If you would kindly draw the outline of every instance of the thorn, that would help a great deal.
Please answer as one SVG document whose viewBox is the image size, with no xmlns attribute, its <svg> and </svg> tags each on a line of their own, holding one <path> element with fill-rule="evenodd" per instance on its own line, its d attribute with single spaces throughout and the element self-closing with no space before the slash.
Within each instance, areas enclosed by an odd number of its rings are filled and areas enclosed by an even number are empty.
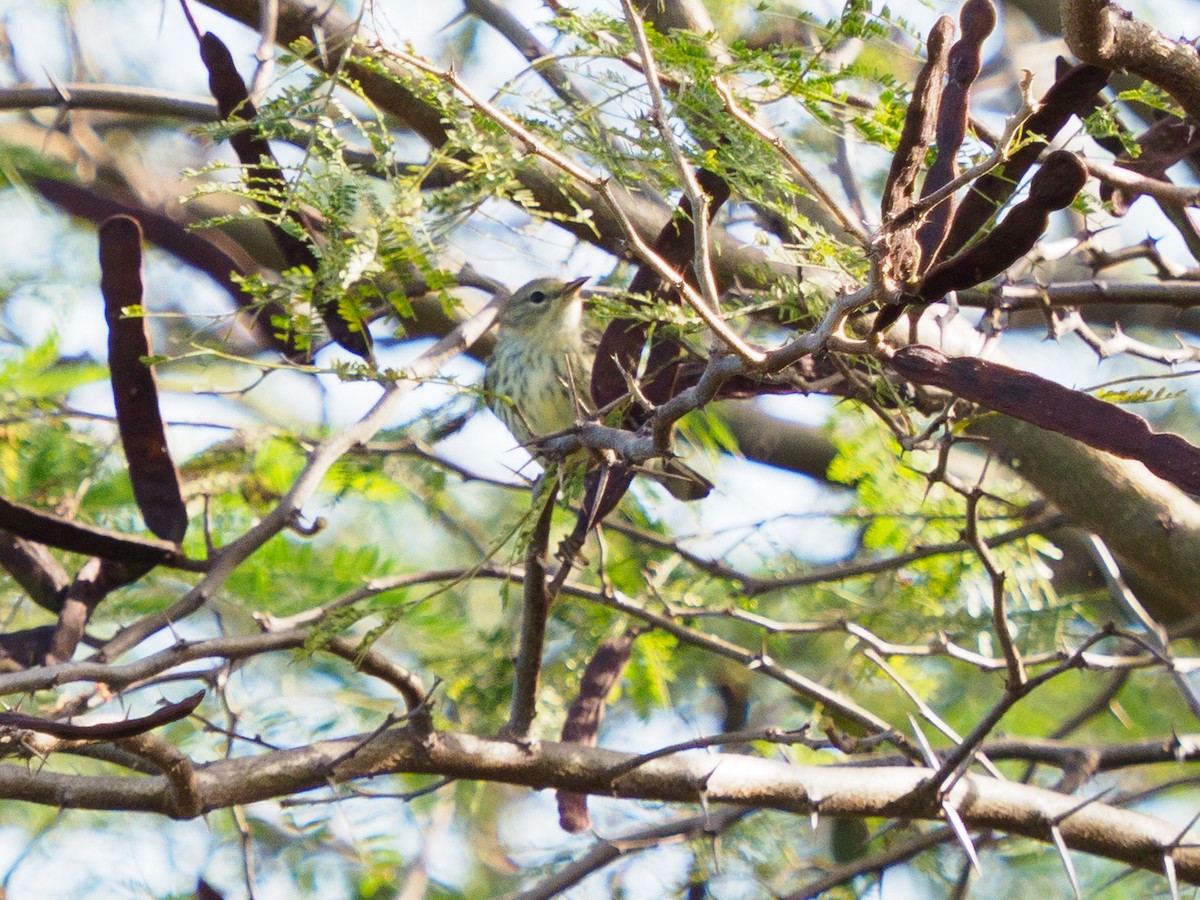
<svg viewBox="0 0 1200 900">
<path fill-rule="evenodd" d="M 947 799 L 942 801 L 942 808 L 945 815 L 977 874 L 983 874 L 979 859 L 968 830 L 957 812 Z"/>
<path fill-rule="evenodd" d="M 314 41 L 322 66 L 327 68 L 329 65 L 329 50 L 324 27 L 315 24 L 312 29 Z"/>
<path fill-rule="evenodd" d="M 1181 831 L 1177 839 L 1172 845 L 1172 847 L 1176 847 L 1180 845 L 1187 833 L 1192 830 L 1199 821 L 1200 823 L 1200 813 L 1197 813 Z"/>
<path fill-rule="evenodd" d="M 1163 867 L 1168 883 L 1172 900 L 1180 900 L 1179 887 L 1175 863 L 1172 855 L 1168 852 L 1163 855 Z"/>
<path fill-rule="evenodd" d="M 1051 823 L 1051 828 L 1056 828 L 1065 820 L 1091 804 L 1101 802 L 1104 798 L 1112 793 L 1116 789 L 1110 786 L 1087 798 L 1053 819 Z"/>
<path fill-rule="evenodd" d="M 1061 858 L 1072 888 L 1076 900 L 1081 900 L 1081 894 L 1075 869 L 1060 829 L 1056 824 L 1052 824 L 1050 828 L 1051 836 Z"/>
<path fill-rule="evenodd" d="M 908 715 L 909 720 L 926 761 L 927 766 L 936 772 L 939 768 L 940 764 L 938 759 L 927 739 L 920 727 L 918 722 L 910 712 Z"/>
<path fill-rule="evenodd" d="M 595 494 L 595 499 L 592 508 L 587 511 L 587 518 L 586 531 L 590 532 L 595 526 L 600 503 L 607 489 L 611 467 L 606 465 L 601 467 L 598 478 Z"/>
<path fill-rule="evenodd" d="M 988 773 L 992 777 L 999 781 L 1005 782 L 1009 780 L 981 750 L 976 752 L 975 759 Z"/>
<path fill-rule="evenodd" d="M 72 97 L 69 90 L 55 78 L 47 69 L 43 68 L 44 73 L 54 90 L 58 95 L 64 105 L 70 106 L 72 102 Z"/>
<path fill-rule="evenodd" d="M 446 32 L 453 27 L 457 25 L 462 21 L 470 16 L 470 12 L 466 9 L 465 9 L 453 18 L 438 30 L 438 33 L 441 34 Z"/>
</svg>

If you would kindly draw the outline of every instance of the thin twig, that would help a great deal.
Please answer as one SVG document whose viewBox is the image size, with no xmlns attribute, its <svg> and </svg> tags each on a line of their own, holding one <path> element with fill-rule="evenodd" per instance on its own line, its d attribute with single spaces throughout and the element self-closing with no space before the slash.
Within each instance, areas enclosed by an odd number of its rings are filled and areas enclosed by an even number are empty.
<svg viewBox="0 0 1200 900">
<path fill-rule="evenodd" d="M 733 825 L 752 814 L 754 810 L 726 807 L 698 815 L 635 831 L 619 837 L 599 839 L 587 854 L 531 888 L 508 896 L 504 900 L 550 900 L 561 895 L 586 877 L 602 869 L 617 859 L 630 853 L 648 849 L 681 839 L 690 839 L 704 835 L 719 835 Z"/>
<path fill-rule="evenodd" d="M 1200 205 L 1200 188 L 1189 185 L 1176 185 L 1171 182 L 1145 176 L 1121 167 L 1081 157 L 1084 166 L 1093 177 L 1129 192 L 1148 195 L 1163 203 L 1184 207 L 1194 207 Z"/>
<path fill-rule="evenodd" d="M 1026 676 L 1023 662 L 1013 640 L 1008 620 L 1005 585 L 1006 575 L 999 567 L 993 553 L 978 532 L 978 505 L 984 495 L 980 489 L 970 491 L 967 500 L 965 538 L 971 545 L 986 570 L 992 585 L 992 609 L 994 630 L 1006 661 L 1010 688 L 1015 689 L 1025 682 Z"/>
<path fill-rule="evenodd" d="M 403 64 L 445 81 L 473 107 L 490 118 L 523 144 L 529 152 L 546 160 L 580 183 L 598 193 L 618 221 L 620 227 L 639 259 L 651 266 L 665 283 L 679 292 L 688 305 L 737 357 L 754 366 L 761 365 L 766 358 L 764 353 L 746 342 L 728 326 L 696 290 L 689 285 L 684 277 L 657 254 L 639 233 L 615 195 L 609 178 L 594 175 L 566 155 L 556 151 L 510 116 L 472 91 L 453 70 L 442 70 L 416 55 L 391 49 L 389 54 Z"/>
<path fill-rule="evenodd" d="M 771 146 L 783 159 L 820 203 L 861 246 L 866 247 L 870 241 L 870 237 L 861 224 L 845 213 L 822 186 L 819 180 L 810 173 L 798 157 L 779 136 L 744 110 L 728 85 L 718 78 L 714 78 L 712 83 L 724 103 L 727 112 Z"/>
<path fill-rule="evenodd" d="M 1062 663 L 1038 675 L 1016 683 L 1008 683 L 1002 697 L 976 724 L 967 737 L 949 752 L 935 774 L 925 782 L 926 790 L 932 793 L 939 793 L 947 790 L 952 778 L 976 752 L 988 734 L 1013 707 L 1038 687 L 1066 672 L 1086 665 L 1084 652 L 1091 646 L 1110 637 L 1113 633 L 1108 629 L 1103 629 L 1090 636 L 1077 651 Z"/>
<path fill-rule="evenodd" d="M 693 267 L 703 298 L 715 315 L 719 315 L 719 296 L 711 263 L 709 235 L 709 199 L 700 186 L 694 169 L 683 153 L 670 126 L 657 67 L 640 17 L 630 0 L 621 0 L 624 14 L 643 64 L 643 69 L 651 99 L 650 115 L 660 137 L 666 145 L 684 185 L 685 193 L 691 205 L 694 246 L 694 260 Z"/>
<path fill-rule="evenodd" d="M 880 234 L 887 234 L 911 222 L 926 211 L 939 204 L 959 190 L 1007 161 L 1012 153 L 1011 145 L 1026 121 L 1035 109 L 1036 103 L 1030 92 L 1032 73 L 1027 73 L 1027 77 L 1021 85 L 1022 106 L 1006 122 L 1003 134 L 991 153 L 982 161 L 964 170 L 957 176 L 938 189 L 916 200 L 899 215 L 881 225 Z"/>
</svg>

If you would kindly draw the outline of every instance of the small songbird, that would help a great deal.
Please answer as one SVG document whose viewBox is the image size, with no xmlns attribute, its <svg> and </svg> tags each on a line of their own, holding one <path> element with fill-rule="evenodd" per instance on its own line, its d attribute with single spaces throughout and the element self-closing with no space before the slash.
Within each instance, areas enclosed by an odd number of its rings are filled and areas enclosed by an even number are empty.
<svg viewBox="0 0 1200 900">
<path fill-rule="evenodd" d="M 591 411 L 591 371 L 595 348 L 584 336 L 581 289 L 587 278 L 566 282 L 553 278 L 538 278 L 516 290 L 500 312 L 497 340 L 487 366 L 484 383 L 489 397 L 489 406 L 519 442 L 536 452 L 535 439 L 569 430 Z M 678 460 L 653 461 L 646 473 L 664 485 L 677 499 L 696 500 L 707 495 L 712 484 Z"/>
</svg>

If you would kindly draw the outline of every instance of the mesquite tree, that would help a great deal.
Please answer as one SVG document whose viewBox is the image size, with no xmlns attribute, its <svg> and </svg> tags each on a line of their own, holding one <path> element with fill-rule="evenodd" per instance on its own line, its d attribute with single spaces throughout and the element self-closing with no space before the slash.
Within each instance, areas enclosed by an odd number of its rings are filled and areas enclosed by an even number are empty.
<svg viewBox="0 0 1200 900">
<path fill-rule="evenodd" d="M 152 894 L 419 896 L 431 887 L 470 896 L 584 894 L 802 897 L 902 878 L 918 894 L 1026 891 L 1153 893 L 1200 883 L 1192 816 L 1200 693 L 1192 644 L 1200 622 L 1200 424 L 1190 400 L 1197 323 L 1200 58 L 1190 36 L 1098 1 L 1008 6 L 976 0 L 912 24 L 860 0 L 824 16 L 759 5 L 633 2 L 512 9 L 484 0 L 413 10 L 381 0 L 350 10 L 302 1 L 200 0 L 159 9 L 157 40 L 138 21 L 145 4 L 83 4 L 62 15 L 66 59 L 34 27 L 58 13 L 26 9 L 8 33 L 0 140 L 7 178 L 0 537 L 4 613 L 0 777 L 7 878 L 15 892 L 88 895 L 139 879 Z M 522 280 L 588 275 L 596 354 L 574 427 L 519 450 L 486 409 L 479 374 L 496 308 Z M 712 478 L 710 498 L 682 505 L 637 473 L 676 454 Z M 444 28 L 431 38 L 413 22 L 432 13 Z M 190 95 L 155 87 L 167 75 Z"/>
</svg>

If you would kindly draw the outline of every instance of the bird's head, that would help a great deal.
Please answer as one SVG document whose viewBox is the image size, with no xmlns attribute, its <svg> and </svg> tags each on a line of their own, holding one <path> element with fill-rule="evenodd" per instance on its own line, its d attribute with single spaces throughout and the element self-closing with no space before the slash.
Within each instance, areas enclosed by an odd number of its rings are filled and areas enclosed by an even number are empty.
<svg viewBox="0 0 1200 900">
<path fill-rule="evenodd" d="M 568 281 L 552 278 L 538 278 L 527 283 L 514 292 L 500 313 L 499 320 L 500 328 L 529 334 L 542 333 L 549 337 L 549 333 L 560 330 L 578 334 L 581 325 L 582 307 L 581 289 L 588 279 L 584 278 Z"/>
</svg>

